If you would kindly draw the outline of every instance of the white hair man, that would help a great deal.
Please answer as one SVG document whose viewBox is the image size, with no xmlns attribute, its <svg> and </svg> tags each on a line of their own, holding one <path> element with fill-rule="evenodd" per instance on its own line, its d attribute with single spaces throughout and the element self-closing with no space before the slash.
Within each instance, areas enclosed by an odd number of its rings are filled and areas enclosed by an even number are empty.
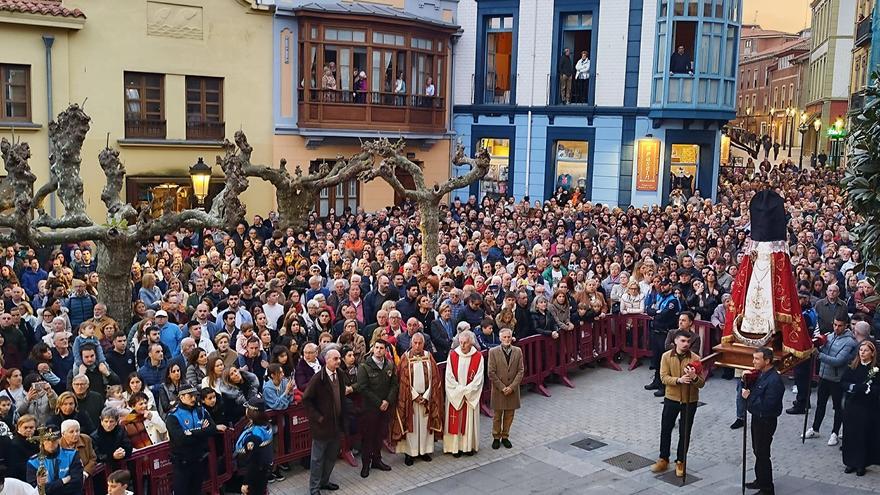
<svg viewBox="0 0 880 495">
<path fill-rule="evenodd" d="M 447 363 L 445 379 L 446 401 L 446 416 L 443 433 L 443 444 L 444 452 L 452 453 L 454 457 L 459 457 L 463 454 L 471 456 L 478 450 L 479 432 L 479 407 L 484 375 L 484 364 L 482 355 L 478 348 L 475 335 L 470 329 L 458 333 L 457 340 L 460 345 L 451 352 Z"/>
</svg>

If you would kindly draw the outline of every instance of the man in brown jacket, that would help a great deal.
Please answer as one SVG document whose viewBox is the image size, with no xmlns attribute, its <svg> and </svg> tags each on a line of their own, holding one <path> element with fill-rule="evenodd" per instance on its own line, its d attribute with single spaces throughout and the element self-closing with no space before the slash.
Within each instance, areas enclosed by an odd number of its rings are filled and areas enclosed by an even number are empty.
<svg viewBox="0 0 880 495">
<path fill-rule="evenodd" d="M 499 333 L 501 345 L 490 349 L 488 355 L 488 376 L 492 385 L 490 405 L 494 412 L 492 433 L 493 437 L 492 449 L 498 449 L 502 443 L 507 449 L 512 447 L 509 437 L 509 433 L 516 409 L 520 408 L 520 385 L 524 372 L 524 367 L 521 349 L 512 345 L 513 337 L 513 331 L 509 328 L 503 328 Z"/>
<path fill-rule="evenodd" d="M 344 432 L 344 393 L 345 387 L 341 374 L 337 373 L 341 360 L 339 352 L 332 348 L 325 354 L 325 366 L 319 373 L 315 374 L 309 382 L 302 399 L 308 417 L 312 438 L 309 489 L 311 495 L 318 495 L 322 489 L 332 491 L 340 487 L 329 480 L 339 452 L 341 436 Z"/>
<path fill-rule="evenodd" d="M 676 476 L 685 477 L 686 450 L 690 440 L 690 435 L 699 396 L 699 390 L 706 383 L 693 364 L 701 359 L 697 354 L 691 351 L 691 343 L 694 336 L 692 332 L 685 330 L 678 330 L 673 338 L 674 348 L 664 353 L 661 358 L 660 371 L 661 382 L 665 385 L 665 395 L 661 420 L 660 453 L 659 458 L 651 468 L 652 472 L 658 473 L 668 470 L 671 442 L 671 435 L 677 419 L 681 416 L 677 454 L 675 465 Z"/>
</svg>

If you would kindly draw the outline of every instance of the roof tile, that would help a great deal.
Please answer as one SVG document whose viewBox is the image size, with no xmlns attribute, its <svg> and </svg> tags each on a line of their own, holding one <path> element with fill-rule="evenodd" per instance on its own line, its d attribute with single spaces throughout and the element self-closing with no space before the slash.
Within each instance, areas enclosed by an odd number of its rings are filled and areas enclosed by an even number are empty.
<svg viewBox="0 0 880 495">
<path fill-rule="evenodd" d="M 60 17 L 86 18 L 85 14 L 79 9 L 71 9 L 67 8 L 62 5 L 62 0 L 0 0 L 0 11 L 44 15 Z"/>
</svg>

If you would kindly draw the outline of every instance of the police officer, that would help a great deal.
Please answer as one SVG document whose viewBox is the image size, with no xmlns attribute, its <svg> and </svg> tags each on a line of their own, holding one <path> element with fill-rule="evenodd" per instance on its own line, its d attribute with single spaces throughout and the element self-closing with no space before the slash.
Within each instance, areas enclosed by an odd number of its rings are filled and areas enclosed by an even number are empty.
<svg viewBox="0 0 880 495">
<path fill-rule="evenodd" d="M 32 456 L 27 462 L 27 481 L 32 485 L 43 488 L 46 495 L 66 495 L 81 494 L 83 490 L 83 465 L 76 449 L 61 449 L 59 441 L 60 436 L 57 430 L 51 429 L 39 434 L 42 452 L 46 455 L 43 459 L 39 459 L 39 454 Z"/>
<path fill-rule="evenodd" d="M 178 394 L 179 401 L 177 406 L 167 415 L 166 422 L 170 440 L 174 493 L 178 495 L 201 493 L 204 476 L 204 461 L 208 454 L 210 438 L 218 431 L 210 415 L 198 402 L 198 390 L 190 384 L 183 384 Z"/>
<path fill-rule="evenodd" d="M 644 387 L 647 390 L 655 390 L 654 396 L 661 397 L 665 395 L 664 387 L 660 379 L 660 365 L 661 357 L 666 351 L 666 341 L 670 330 L 678 328 L 678 316 L 682 309 L 681 302 L 674 294 L 672 290 L 672 284 L 670 279 L 664 278 L 660 283 L 659 293 L 655 295 L 653 304 L 648 307 L 646 312 L 653 317 L 651 339 L 652 355 L 652 365 L 654 369 L 653 381 Z"/>
<path fill-rule="evenodd" d="M 387 355 L 388 345 L 385 340 L 379 339 L 372 346 L 371 355 L 366 357 L 357 372 L 357 388 L 363 399 L 363 410 L 361 418 L 362 444 L 362 464 L 361 477 L 368 478 L 371 467 L 384 471 L 390 471 L 391 467 L 382 462 L 381 455 L 382 441 L 388 437 L 388 429 L 391 412 L 396 410 L 396 403 L 398 391 L 398 380 L 394 360 Z"/>
<path fill-rule="evenodd" d="M 245 495 L 265 495 L 269 480 L 272 475 L 273 454 L 272 439 L 272 427 L 266 414 L 266 406 L 264 400 L 258 396 L 251 399 L 246 406 L 246 416 L 250 423 L 241 433 L 235 445 L 235 452 L 239 459 L 239 466 L 244 467 L 244 477 L 241 491 Z"/>
</svg>

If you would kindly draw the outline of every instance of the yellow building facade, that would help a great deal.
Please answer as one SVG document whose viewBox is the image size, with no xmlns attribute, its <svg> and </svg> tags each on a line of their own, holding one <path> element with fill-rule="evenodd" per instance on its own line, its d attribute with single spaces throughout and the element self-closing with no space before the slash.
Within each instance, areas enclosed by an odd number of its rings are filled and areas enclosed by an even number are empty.
<svg viewBox="0 0 880 495">
<path fill-rule="evenodd" d="M 105 144 L 119 148 L 127 171 L 126 200 L 132 204 L 160 200 L 163 194 L 176 194 L 179 207 L 194 206 L 188 169 L 202 155 L 210 166 L 221 149 L 222 139 L 243 128 L 254 148 L 253 162 L 268 163 L 273 160 L 272 99 L 272 11 L 252 0 L 63 0 L 21 0 L 16 8 L 0 8 L 0 74 L 4 97 L 0 104 L 0 134 L 28 141 L 32 151 L 31 165 L 40 186 L 48 177 L 48 122 L 71 103 L 83 104 L 92 121 L 82 152 L 82 168 L 88 212 L 96 222 L 103 221 L 105 209 L 99 198 L 105 179 L 96 159 Z M 251 214 L 264 214 L 275 206 L 271 186 L 258 179 L 251 179 L 251 187 L 242 198 Z M 215 169 L 215 191 L 222 186 L 222 171 Z M 61 205 L 46 204 L 48 211 Z"/>
</svg>

